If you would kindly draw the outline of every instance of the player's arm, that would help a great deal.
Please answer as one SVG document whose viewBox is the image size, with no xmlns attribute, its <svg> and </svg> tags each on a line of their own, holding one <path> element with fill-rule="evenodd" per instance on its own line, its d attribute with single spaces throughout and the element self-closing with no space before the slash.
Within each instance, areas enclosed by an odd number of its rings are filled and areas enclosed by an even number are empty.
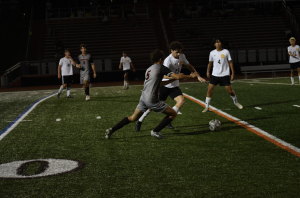
<svg viewBox="0 0 300 198">
<path fill-rule="evenodd" d="M 79 68 L 80 70 L 81 66 L 79 56 L 76 63 L 76 68 Z"/>
<path fill-rule="evenodd" d="M 71 56 L 69 58 L 71 59 L 73 67 L 74 66 L 76 66 L 76 64 L 74 60 L 73 60 Z"/>
<path fill-rule="evenodd" d="M 168 76 L 165 76 L 169 78 L 166 78 L 171 80 L 167 81 L 163 81 L 162 80 L 161 85 L 166 85 L 170 83 L 171 83 L 176 80 L 189 79 L 197 77 L 198 76 L 194 73 L 189 74 L 191 75 L 186 75 L 182 73 L 178 74 L 174 73 L 172 73 Z"/>
<path fill-rule="evenodd" d="M 190 63 L 189 62 L 186 66 L 191 72 L 196 74 L 197 77 L 200 82 L 204 82 L 205 84 L 206 80 L 205 79 L 200 76 L 200 75 Z"/>
<path fill-rule="evenodd" d="M 133 70 L 133 72 L 137 72 L 136 71 L 131 61 L 130 64 Z"/>
<path fill-rule="evenodd" d="M 93 76 L 95 79 L 97 75 L 96 72 L 94 63 L 91 64 L 93 72 Z"/>
<path fill-rule="evenodd" d="M 234 70 L 234 68 L 232 60 L 230 60 L 229 63 L 231 70 L 232 74 L 231 75 L 231 81 L 233 81 L 235 75 Z"/>
<path fill-rule="evenodd" d="M 59 65 L 58 68 L 58 77 L 60 80 L 61 76 L 61 65 Z"/>
<path fill-rule="evenodd" d="M 207 69 L 207 78 L 210 78 L 210 73 L 209 72 L 212 67 L 213 63 L 213 61 L 209 61 L 209 63 Z"/>
<path fill-rule="evenodd" d="M 120 62 L 119 69 L 122 69 L 122 62 Z"/>
<path fill-rule="evenodd" d="M 290 50 L 289 52 L 288 52 L 290 56 L 294 56 L 295 57 L 297 55 L 292 54 Z"/>
</svg>

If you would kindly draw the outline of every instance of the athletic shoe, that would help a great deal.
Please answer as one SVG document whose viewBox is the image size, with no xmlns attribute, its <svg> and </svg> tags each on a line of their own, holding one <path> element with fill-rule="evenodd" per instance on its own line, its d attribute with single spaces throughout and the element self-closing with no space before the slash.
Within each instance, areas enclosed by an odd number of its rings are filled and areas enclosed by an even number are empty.
<svg viewBox="0 0 300 198">
<path fill-rule="evenodd" d="M 136 133 L 137 132 L 139 132 L 142 124 L 142 122 L 138 121 L 137 122 L 135 126 Z"/>
<path fill-rule="evenodd" d="M 105 137 L 107 139 L 109 139 L 113 133 L 112 130 L 112 128 L 110 128 L 106 130 Z"/>
<path fill-rule="evenodd" d="M 87 95 L 86 97 L 86 101 L 89 101 L 90 100 L 90 96 Z"/>
<path fill-rule="evenodd" d="M 57 98 L 59 98 L 61 93 L 58 92 L 57 94 Z"/>
<path fill-rule="evenodd" d="M 70 95 L 68 96 L 66 97 L 68 98 L 74 98 L 74 97 Z"/>
<path fill-rule="evenodd" d="M 202 112 L 204 113 L 209 112 L 209 108 L 205 108 Z"/>
<path fill-rule="evenodd" d="M 294 85 L 293 83 L 292 85 Z"/>
<path fill-rule="evenodd" d="M 240 109 L 243 109 L 243 106 L 237 102 L 237 103 L 234 104 Z"/>
<path fill-rule="evenodd" d="M 152 129 L 151 134 L 151 136 L 155 137 L 159 139 L 160 139 L 167 138 L 159 132 L 154 132 Z"/>
<path fill-rule="evenodd" d="M 174 129 L 176 128 L 172 126 L 171 122 L 166 126 L 170 129 Z"/>
</svg>

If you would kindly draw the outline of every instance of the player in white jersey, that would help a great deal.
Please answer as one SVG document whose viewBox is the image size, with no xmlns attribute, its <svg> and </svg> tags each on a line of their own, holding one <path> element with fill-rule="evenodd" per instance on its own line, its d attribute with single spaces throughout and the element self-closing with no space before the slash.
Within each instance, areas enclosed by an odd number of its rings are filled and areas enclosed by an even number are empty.
<svg viewBox="0 0 300 198">
<path fill-rule="evenodd" d="M 174 41 L 169 46 L 171 53 L 164 61 L 164 66 L 168 68 L 173 72 L 179 74 L 181 73 L 182 66 L 184 65 L 192 72 L 196 74 L 199 81 L 202 82 L 206 82 L 206 80 L 201 77 L 200 76 L 196 71 L 194 67 L 189 63 L 184 54 L 181 53 L 183 49 L 183 45 L 179 42 L 178 41 Z M 179 80 L 176 80 L 176 81 L 169 83 L 166 85 L 161 87 L 159 97 L 161 101 L 165 101 L 169 95 L 172 98 L 176 103 L 173 109 L 178 113 L 180 109 L 184 104 L 184 97 L 180 89 L 179 88 Z M 152 111 L 149 109 L 142 115 L 136 124 L 136 128 L 135 126 L 136 131 L 140 131 L 141 125 L 146 116 Z M 173 129 L 175 129 L 174 128 L 171 123 L 169 123 L 167 128 Z M 168 81 L 168 79 L 163 79 L 163 81 Z"/>
<path fill-rule="evenodd" d="M 64 89 L 67 89 L 67 98 L 72 98 L 72 96 L 70 94 L 70 85 L 72 82 L 73 70 L 72 66 L 76 66 L 76 64 L 75 62 L 70 55 L 70 53 L 68 49 L 66 49 L 65 52 L 65 57 L 61 58 L 59 62 L 58 71 L 58 78 L 61 79 L 62 79 L 62 84 L 57 94 L 57 98 L 59 98 L 61 93 Z M 79 68 L 78 65 L 77 68 Z"/>
<path fill-rule="evenodd" d="M 207 77 L 211 79 L 210 80 L 207 94 L 206 99 L 206 108 L 201 112 L 208 112 L 212 94 L 215 86 L 219 84 L 221 85 L 219 86 L 225 86 L 226 91 L 228 92 L 233 100 L 235 105 L 240 109 L 244 108 L 243 107 L 242 105 L 238 103 L 237 98 L 235 93 L 232 89 L 231 82 L 234 78 L 234 69 L 230 54 L 228 50 L 222 48 L 222 40 L 219 38 L 214 38 L 212 42 L 216 48 L 216 50 L 211 51 L 209 57 L 209 62 L 207 70 Z M 213 71 L 211 77 L 209 72 L 212 67 L 213 65 Z M 230 68 L 232 73 L 230 78 Z"/>
<path fill-rule="evenodd" d="M 293 86 L 294 84 L 294 70 L 297 70 L 299 79 L 299 84 L 300 82 L 300 63 L 299 50 L 299 46 L 294 44 L 296 43 L 296 39 L 293 37 L 292 36 L 289 40 L 291 46 L 288 47 L 288 53 L 290 56 L 289 60 L 291 71 L 291 81 Z"/>
<path fill-rule="evenodd" d="M 96 72 L 93 57 L 89 54 L 87 54 L 86 46 L 85 44 L 81 44 L 80 46 L 80 50 L 82 53 L 82 54 L 78 56 L 77 65 L 78 66 L 80 67 L 80 84 L 84 84 L 85 91 L 86 97 L 86 101 L 90 100 L 90 90 L 89 92 L 90 87 L 89 85 L 90 81 L 90 77 L 91 69 L 93 72 L 93 77 L 96 78 Z"/>
<path fill-rule="evenodd" d="M 157 49 L 151 53 L 150 58 L 153 65 L 148 68 L 145 73 L 145 77 L 144 86 L 140 99 L 139 103 L 134 112 L 132 116 L 128 116 L 123 119 L 113 127 L 106 130 L 105 137 L 108 140 L 114 132 L 126 125 L 139 119 L 145 111 L 150 108 L 156 112 L 166 114 L 166 115 L 159 125 L 151 131 L 151 136 L 158 138 L 166 138 L 159 132 L 166 127 L 168 123 L 172 121 L 177 115 L 176 111 L 169 106 L 163 102 L 159 100 L 159 91 L 162 85 L 171 82 L 175 79 L 180 79 L 195 78 L 197 74 L 193 73 L 190 75 L 177 74 L 171 71 L 170 69 L 163 66 L 164 54 L 162 51 Z M 162 81 L 163 78 L 167 78 L 172 81 L 166 82 Z"/>
<path fill-rule="evenodd" d="M 122 65 L 123 65 L 124 77 L 124 84 L 123 89 L 129 89 L 129 82 L 128 77 L 130 69 L 131 66 L 133 70 L 133 72 L 137 72 L 136 71 L 134 67 L 130 58 L 131 57 L 128 57 L 126 52 L 123 52 L 123 56 L 121 58 L 120 62 L 119 69 L 122 69 Z"/>
</svg>

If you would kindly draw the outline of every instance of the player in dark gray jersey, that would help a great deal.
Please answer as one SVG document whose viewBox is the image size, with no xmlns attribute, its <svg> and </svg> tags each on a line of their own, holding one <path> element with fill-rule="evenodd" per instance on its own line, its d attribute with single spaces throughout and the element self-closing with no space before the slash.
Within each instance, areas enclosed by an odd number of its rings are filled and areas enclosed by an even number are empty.
<svg viewBox="0 0 300 198">
<path fill-rule="evenodd" d="M 82 54 L 78 56 L 77 65 L 81 66 L 80 67 L 80 84 L 84 84 L 85 92 L 87 101 L 90 100 L 89 86 L 90 80 L 90 74 L 92 70 L 93 72 L 93 77 L 96 78 L 96 72 L 93 57 L 89 54 L 87 54 L 86 44 L 81 44 L 80 46 L 80 50 L 82 53 Z"/>
<path fill-rule="evenodd" d="M 176 111 L 172 108 L 163 102 L 159 101 L 159 94 L 160 86 L 171 82 L 175 80 L 182 79 L 195 78 L 197 74 L 193 73 L 190 75 L 178 74 L 174 73 L 167 67 L 163 66 L 163 62 L 165 57 L 163 52 L 157 49 L 150 54 L 150 58 L 153 65 L 149 67 L 146 71 L 145 76 L 144 88 L 141 96 L 140 101 L 132 116 L 126 117 L 113 127 L 106 130 L 105 137 L 108 140 L 112 134 L 119 129 L 128 124 L 136 121 L 148 108 L 156 112 L 166 114 L 166 116 L 158 126 L 151 131 L 151 136 L 158 138 L 164 138 L 164 136 L 159 132 L 168 125 L 167 124 L 174 120 L 177 115 Z M 171 80 L 169 81 L 162 81 L 163 77 Z"/>
</svg>

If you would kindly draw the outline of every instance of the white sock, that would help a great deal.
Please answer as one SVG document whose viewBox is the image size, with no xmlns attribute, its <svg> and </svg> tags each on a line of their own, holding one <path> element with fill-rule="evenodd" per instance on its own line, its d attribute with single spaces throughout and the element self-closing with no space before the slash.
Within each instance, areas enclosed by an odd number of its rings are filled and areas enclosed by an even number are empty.
<svg viewBox="0 0 300 198">
<path fill-rule="evenodd" d="M 63 85 L 62 84 L 58 92 L 59 93 L 61 93 L 62 92 L 64 88 L 63 89 Z"/>
<path fill-rule="evenodd" d="M 298 76 L 299 78 L 299 85 L 300 83 L 300 76 Z"/>
<path fill-rule="evenodd" d="M 67 88 L 67 96 L 70 96 L 70 88 Z"/>
<path fill-rule="evenodd" d="M 177 114 L 179 111 L 179 110 L 175 105 L 173 108 L 176 112 Z"/>
<path fill-rule="evenodd" d="M 124 87 L 126 85 L 126 81 L 124 81 Z"/>
<path fill-rule="evenodd" d="M 291 77 L 291 81 L 293 85 L 294 83 L 294 77 Z M 300 77 L 299 78 L 300 80 Z"/>
<path fill-rule="evenodd" d="M 127 81 L 126 80 L 126 85 L 129 86 L 129 82 Z"/>
<path fill-rule="evenodd" d="M 147 116 L 150 112 L 151 114 L 151 111 L 147 110 L 147 111 L 143 113 L 143 115 L 139 118 L 139 122 L 143 122 L 143 121 Z"/>
<path fill-rule="evenodd" d="M 211 99 L 211 98 L 206 97 L 206 108 L 209 108 L 210 103 Z"/>
<path fill-rule="evenodd" d="M 230 96 L 233 100 L 234 104 L 237 103 L 237 99 L 236 95 L 234 96 Z"/>
</svg>

